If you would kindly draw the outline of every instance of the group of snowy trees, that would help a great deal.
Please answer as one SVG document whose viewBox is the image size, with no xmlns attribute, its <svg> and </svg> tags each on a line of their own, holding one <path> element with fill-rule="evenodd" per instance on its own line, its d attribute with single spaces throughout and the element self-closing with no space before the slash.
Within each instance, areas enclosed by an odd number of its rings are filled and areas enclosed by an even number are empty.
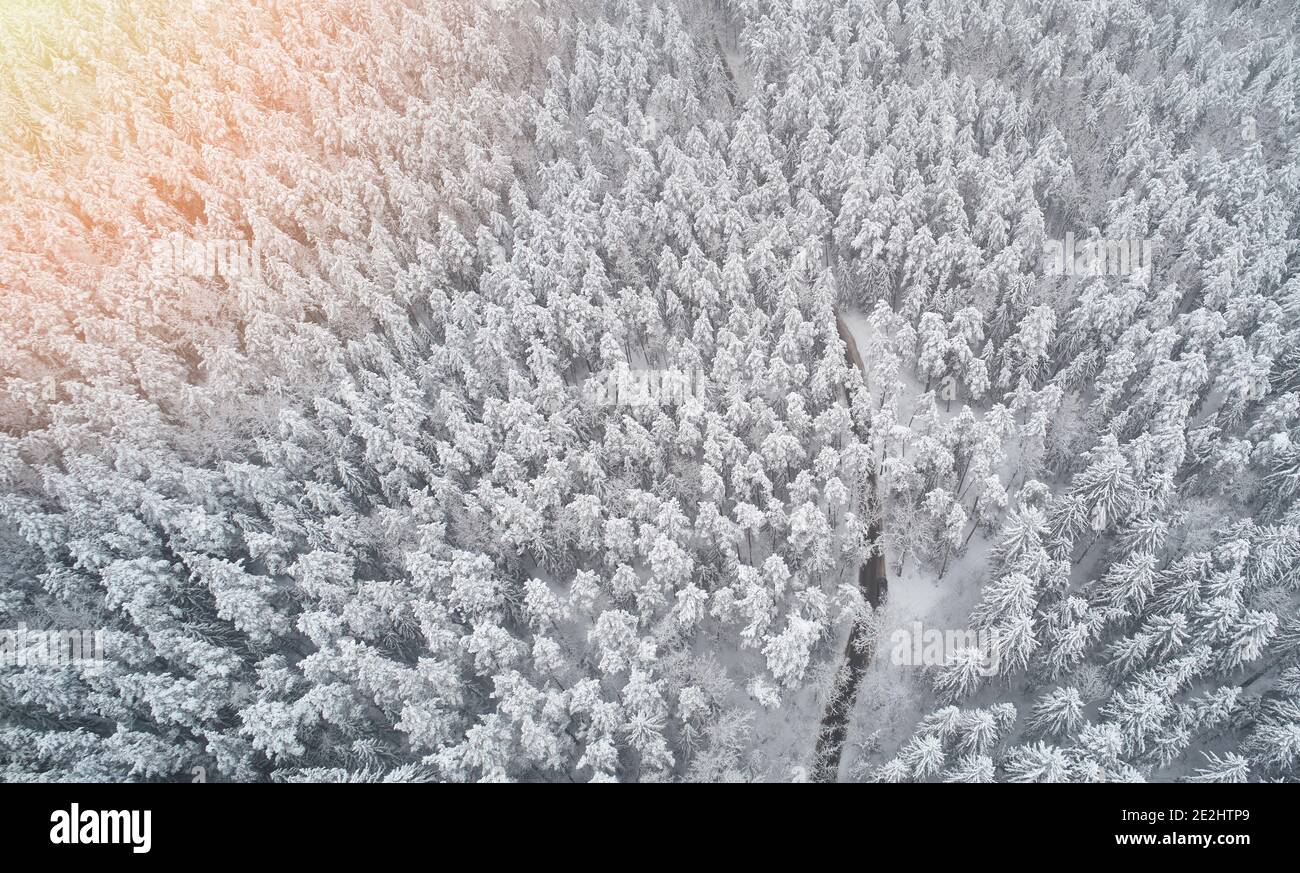
<svg viewBox="0 0 1300 873">
<path fill-rule="evenodd" d="M 981 530 L 998 540 L 973 626 L 994 632 L 1003 676 L 991 682 L 961 659 L 936 678 L 938 708 L 878 774 L 882 779 L 1143 779 L 1203 750 L 1201 779 L 1289 778 L 1300 763 L 1300 281 L 1297 277 L 1297 64 L 1287 2 L 1114 4 L 738 0 L 702 4 L 655 0 L 360 0 L 189 5 L 139 1 L 5 21 L 25 50 L 4 56 L 2 279 L 0 366 L 0 625 L 105 629 L 105 665 L 0 669 L 0 779 L 174 779 L 201 765 L 221 779 L 780 779 L 792 764 L 755 755 L 753 719 L 838 668 L 840 633 L 864 611 L 856 567 L 882 545 L 894 570 L 942 575 Z M 1047 275 L 1043 241 L 1087 229 L 1097 238 L 1157 240 L 1154 270 L 1125 277 Z M 663 403 L 593 403 L 586 382 L 626 368 L 703 374 L 703 391 Z M 161 271 L 151 252 L 173 237 L 246 243 L 255 271 Z M 862 313 L 864 374 L 847 363 L 834 315 Z M 1026 713 L 1001 698 L 1010 688 L 1037 701 Z M 883 520 L 883 543 L 868 542 L 872 514 Z"/>
<path fill-rule="evenodd" d="M 776 705 L 830 656 L 835 629 L 862 608 L 851 570 L 866 552 L 860 483 L 870 461 L 841 397 L 856 381 L 834 329 L 835 283 L 822 261 L 802 254 L 816 239 L 812 219 L 800 216 L 762 125 L 732 118 L 735 90 L 706 19 L 689 28 L 676 4 L 632 2 L 538 12 L 534 4 L 345 2 L 199 12 L 159 4 L 26 24 L 39 51 L 14 61 L 12 101 L 23 123 L 4 132 L 8 181 L 24 195 L 5 203 L 8 262 L 2 457 L 6 621 L 107 628 L 106 666 L 1 672 L 0 772 L 6 778 L 177 778 L 199 765 L 229 779 L 749 778 L 760 774 L 746 738 L 753 708 Z M 670 404 L 590 404 L 582 382 L 626 366 L 703 372 L 706 390 Z M 249 275 L 158 273 L 153 241 L 176 231 L 196 239 L 248 239 L 260 262 Z M 99 118 L 50 102 L 92 87 Z"/>
<path fill-rule="evenodd" d="M 1300 168 L 1294 4 L 1282 3 L 882 3 L 743 3 L 753 64 L 766 78 L 771 127 L 789 148 L 792 173 L 825 209 L 824 239 L 839 283 L 869 315 L 867 360 L 872 458 L 880 472 L 888 548 L 900 570 L 913 555 L 939 575 L 980 525 L 999 534 L 972 627 L 996 641 L 997 652 L 962 652 L 935 677 L 939 704 L 1029 698 L 1029 712 L 995 712 L 987 743 L 962 738 L 984 713 L 940 709 L 878 773 L 881 778 L 1027 781 L 1163 778 L 1191 771 L 1198 780 L 1293 778 L 1300 764 L 1300 619 L 1300 529 L 1294 445 L 1300 437 L 1300 278 L 1296 273 Z M 1076 229 L 1092 238 L 1154 240 L 1154 269 L 1124 275 L 1064 276 L 1042 264 L 1044 244 Z M 987 687 L 981 668 L 994 655 L 1004 677 Z"/>
</svg>

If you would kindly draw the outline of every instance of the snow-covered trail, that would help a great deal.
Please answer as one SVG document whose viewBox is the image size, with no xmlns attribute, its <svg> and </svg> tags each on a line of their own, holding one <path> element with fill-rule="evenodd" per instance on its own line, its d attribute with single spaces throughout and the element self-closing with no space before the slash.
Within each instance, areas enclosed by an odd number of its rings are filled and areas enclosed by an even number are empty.
<svg viewBox="0 0 1300 873">
<path fill-rule="evenodd" d="M 837 673 L 834 688 L 819 730 L 813 768 L 814 780 L 822 782 L 832 782 L 837 780 L 843 746 L 848 730 L 848 721 L 855 704 L 859 687 L 870 663 L 875 641 L 872 631 L 873 620 L 859 616 L 853 623 L 846 646 L 845 663 Z M 876 548 L 858 571 L 859 588 L 874 613 L 883 603 L 888 587 L 888 576 L 883 548 Z M 876 477 L 874 473 L 867 478 L 865 501 L 871 509 L 868 539 L 873 543 L 880 543 L 883 525 L 878 506 Z M 852 332 L 842 317 L 836 312 L 836 323 L 849 363 L 865 374 L 865 368 Z M 866 442 L 867 434 L 859 434 L 859 438 Z"/>
<path fill-rule="evenodd" d="M 845 717 L 847 728 L 840 756 L 839 778 L 858 781 L 882 759 L 891 756 L 913 733 L 918 722 L 937 706 L 930 669 L 925 663 L 899 657 L 899 639 L 914 640 L 928 629 L 963 630 L 969 627 L 970 614 L 980 596 L 992 542 L 982 535 L 972 537 L 962 555 L 952 560 L 942 576 L 921 562 L 910 562 L 901 572 L 893 549 L 886 549 L 885 559 L 890 570 L 888 597 L 874 617 L 874 638 L 854 700 L 847 700 Z M 863 314 L 846 310 L 841 316 L 859 349 L 870 348 L 874 329 Z M 917 397 L 923 394 L 923 385 L 906 375 L 908 396 Z"/>
</svg>

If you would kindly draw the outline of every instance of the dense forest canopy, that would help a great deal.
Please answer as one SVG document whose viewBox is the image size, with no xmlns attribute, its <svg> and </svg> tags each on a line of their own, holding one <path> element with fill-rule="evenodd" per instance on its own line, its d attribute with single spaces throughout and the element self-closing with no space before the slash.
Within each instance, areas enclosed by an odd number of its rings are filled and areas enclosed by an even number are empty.
<svg viewBox="0 0 1300 873">
<path fill-rule="evenodd" d="M 893 781 L 1294 781 L 1300 773 L 1300 80 L 1294 0 L 1033 0 L 494 0 L 70 1 L 5 4 L 0 21 L 0 629 L 94 631 L 103 657 L 18 665 L 12 631 L 0 651 L 0 780 L 185 780 L 196 766 L 220 780 L 777 781 L 809 777 Z M 889 662 L 889 634 L 914 617 L 971 631 L 970 643 L 915 671 Z M 839 706 L 851 741 L 829 766 L 814 760 L 824 713 Z M 846 643 L 876 653 L 857 698 L 841 700 Z M 874 604 L 857 582 L 872 556 L 883 556 L 889 595 Z M 925 613 L 914 592 L 934 590 L 947 611 Z"/>
</svg>

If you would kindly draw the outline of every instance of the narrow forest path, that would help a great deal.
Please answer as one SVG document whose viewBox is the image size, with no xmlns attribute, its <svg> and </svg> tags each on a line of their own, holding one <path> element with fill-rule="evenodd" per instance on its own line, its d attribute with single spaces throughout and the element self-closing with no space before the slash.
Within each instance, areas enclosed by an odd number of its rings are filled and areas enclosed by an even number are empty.
<svg viewBox="0 0 1300 873">
<path fill-rule="evenodd" d="M 851 627 L 845 651 L 845 663 L 837 673 L 833 690 L 820 726 L 813 763 L 813 780 L 820 782 L 833 782 L 837 780 L 843 747 L 847 734 L 849 716 L 853 709 L 862 680 L 870 663 L 875 641 L 870 621 L 859 616 Z M 883 548 L 876 548 L 858 570 L 858 585 L 865 599 L 871 606 L 873 611 L 881 606 L 887 593 L 888 581 Z M 878 505 L 876 476 L 873 472 L 867 478 L 865 500 L 870 510 L 868 540 L 874 544 L 881 542 L 882 520 Z M 837 330 L 846 347 L 846 355 L 850 364 L 865 374 L 865 368 L 853 335 L 844 319 L 836 312 Z M 858 433 L 859 439 L 865 441 L 868 434 Z"/>
<path fill-rule="evenodd" d="M 837 673 L 832 694 L 821 721 L 814 756 L 812 779 L 818 782 L 832 782 L 837 780 L 843 747 L 847 734 L 849 717 L 854 707 L 860 685 L 870 664 L 874 638 L 871 622 L 857 617 L 850 630 L 844 657 L 845 662 Z M 724 20 L 715 26 L 713 43 L 722 63 L 723 69 L 734 91 L 731 101 L 733 107 L 743 103 L 753 94 L 754 80 L 743 55 L 735 44 L 730 52 L 724 45 L 724 36 L 731 26 Z M 877 550 L 858 568 L 858 586 L 873 611 L 883 604 L 888 585 L 886 565 L 882 548 Z M 865 504 L 871 511 L 867 538 L 877 544 L 882 538 L 882 520 L 878 508 L 876 475 L 872 473 L 865 484 Z M 845 344 L 847 361 L 865 375 L 865 367 L 855 339 L 845 319 L 836 311 L 835 315 L 838 334 Z M 859 439 L 866 441 L 868 434 L 859 432 Z M 845 404 L 849 405 L 848 393 L 844 391 Z"/>
</svg>

